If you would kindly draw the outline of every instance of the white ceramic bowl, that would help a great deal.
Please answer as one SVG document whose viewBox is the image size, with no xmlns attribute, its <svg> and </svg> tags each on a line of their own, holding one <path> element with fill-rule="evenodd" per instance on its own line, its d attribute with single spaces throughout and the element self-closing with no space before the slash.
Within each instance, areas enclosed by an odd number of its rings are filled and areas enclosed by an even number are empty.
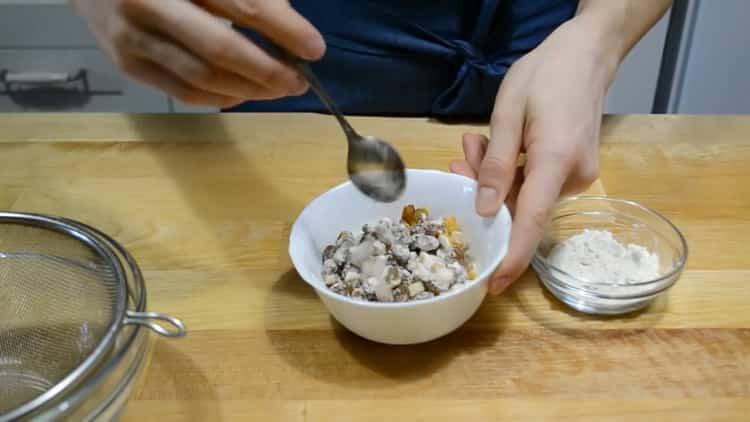
<svg viewBox="0 0 750 422">
<path fill-rule="evenodd" d="M 505 206 L 495 218 L 482 218 L 475 213 L 476 182 L 463 176 L 431 170 L 408 170 L 406 190 L 400 200 L 392 203 L 377 203 L 364 196 L 349 182 L 340 185 L 319 196 L 306 207 L 293 225 L 290 237 L 289 253 L 296 269 L 303 279 L 312 286 L 333 317 L 354 333 L 374 341 L 391 344 L 411 344 L 429 341 L 445 335 L 458 328 L 472 316 L 479 307 L 487 292 L 487 280 L 506 254 L 510 239 L 511 217 Z M 365 223 L 384 217 L 399 220 L 403 206 L 409 204 L 429 208 L 432 216 L 453 216 L 457 219 L 476 265 L 477 278 L 467 283 L 464 288 L 429 299 L 409 302 L 385 303 L 360 301 L 337 294 L 327 288 L 321 278 L 322 252 L 325 246 L 334 242 L 340 231 L 347 230 L 357 232 Z"/>
</svg>

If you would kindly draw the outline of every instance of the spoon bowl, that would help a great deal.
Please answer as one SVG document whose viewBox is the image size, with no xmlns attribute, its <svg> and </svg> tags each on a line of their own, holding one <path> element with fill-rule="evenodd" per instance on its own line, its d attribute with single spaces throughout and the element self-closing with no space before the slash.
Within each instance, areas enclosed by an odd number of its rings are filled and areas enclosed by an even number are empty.
<svg viewBox="0 0 750 422">
<path fill-rule="evenodd" d="M 392 202 L 398 199 L 404 190 L 406 183 L 406 176 L 403 162 L 399 155 L 391 145 L 380 139 L 370 136 L 364 136 L 354 142 L 349 142 L 348 161 L 347 168 L 350 180 L 362 193 L 380 202 Z"/>
<path fill-rule="evenodd" d="M 379 202 L 392 202 L 397 200 L 402 194 L 406 185 L 406 173 L 403 161 L 394 147 L 384 140 L 375 137 L 359 135 L 351 126 L 324 89 L 306 62 L 300 59 L 286 54 L 288 60 L 294 67 L 308 82 L 311 88 L 338 121 L 347 138 L 348 144 L 347 169 L 350 180 L 365 195 Z"/>
</svg>

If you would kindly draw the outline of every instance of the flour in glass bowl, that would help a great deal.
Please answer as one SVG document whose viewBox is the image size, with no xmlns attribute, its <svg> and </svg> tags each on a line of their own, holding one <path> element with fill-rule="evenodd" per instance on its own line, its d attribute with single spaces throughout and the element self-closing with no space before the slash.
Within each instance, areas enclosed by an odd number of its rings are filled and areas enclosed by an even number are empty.
<svg viewBox="0 0 750 422">
<path fill-rule="evenodd" d="M 552 265 L 579 279 L 567 278 L 563 280 L 570 284 L 581 285 L 583 279 L 589 283 L 600 285 L 596 290 L 614 293 L 627 289 L 628 285 L 649 281 L 659 277 L 659 256 L 640 245 L 630 244 L 622 244 L 608 230 L 586 230 L 565 240 L 554 246 L 547 257 L 547 261 Z"/>
</svg>

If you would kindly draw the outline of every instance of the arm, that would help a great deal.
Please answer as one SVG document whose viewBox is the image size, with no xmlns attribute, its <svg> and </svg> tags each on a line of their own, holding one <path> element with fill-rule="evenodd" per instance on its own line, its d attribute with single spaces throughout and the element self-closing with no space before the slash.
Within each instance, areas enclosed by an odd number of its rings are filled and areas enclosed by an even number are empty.
<svg viewBox="0 0 750 422">
<path fill-rule="evenodd" d="M 490 282 L 490 292 L 497 293 L 503 291 L 525 271 L 541 239 L 551 210 L 560 196 L 582 192 L 599 177 L 599 133 L 605 93 L 614 79 L 618 65 L 636 43 L 663 14 L 671 3 L 667 0 L 581 0 L 575 17 L 561 25 L 541 44 L 514 64 L 507 73 L 498 91 L 490 124 L 490 139 L 477 134 L 465 134 L 463 141 L 465 159 L 452 162 L 450 170 L 478 179 L 479 187 L 476 206 L 479 214 L 487 216 L 495 215 L 505 201 L 514 212 L 511 244 L 507 255 Z M 526 152 L 527 162 L 523 169 L 515 168 L 519 152 Z"/>
<path fill-rule="evenodd" d="M 664 14 L 672 4 L 672 0 L 620 0 L 616 1 L 606 0 L 580 0 L 576 15 L 568 24 L 581 26 L 592 36 L 591 53 L 599 55 L 609 61 L 611 66 L 617 67 L 635 45 L 656 23 Z"/>
</svg>

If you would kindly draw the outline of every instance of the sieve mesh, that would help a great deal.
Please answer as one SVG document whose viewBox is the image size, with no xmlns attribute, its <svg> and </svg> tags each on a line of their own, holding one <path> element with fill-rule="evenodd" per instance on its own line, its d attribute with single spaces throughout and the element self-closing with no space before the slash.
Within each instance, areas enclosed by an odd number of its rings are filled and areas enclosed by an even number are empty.
<svg viewBox="0 0 750 422">
<path fill-rule="evenodd" d="M 85 362 L 95 363 L 94 354 L 113 325 L 119 322 L 123 290 L 114 261 L 75 230 L 64 232 L 49 226 L 22 223 L 0 219 L 0 415 L 31 401 L 68 378 Z"/>
</svg>

